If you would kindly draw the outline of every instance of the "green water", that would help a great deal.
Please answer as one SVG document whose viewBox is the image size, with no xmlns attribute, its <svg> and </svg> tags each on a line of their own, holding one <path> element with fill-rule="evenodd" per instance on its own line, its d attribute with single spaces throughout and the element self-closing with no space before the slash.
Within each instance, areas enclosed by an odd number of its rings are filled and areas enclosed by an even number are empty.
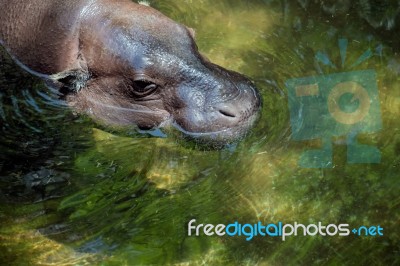
<svg viewBox="0 0 400 266">
<path fill-rule="evenodd" d="M 400 60 L 395 32 L 397 24 L 391 24 L 396 9 L 382 3 L 374 14 L 368 13 L 367 3 L 347 9 L 345 3 L 334 13 L 327 12 L 319 1 L 202 1 L 165 0 L 149 1 L 150 5 L 177 21 L 195 29 L 198 48 L 213 62 L 245 74 L 255 82 L 263 97 L 262 116 L 246 140 L 231 149 L 206 151 L 192 147 L 174 135 L 167 138 L 157 138 L 132 132 L 115 132 L 97 125 L 84 117 L 74 115 L 70 110 L 51 100 L 51 93 L 36 79 L 19 71 L 3 53 L 0 74 L 1 95 L 0 181 L 0 265 L 146 265 L 150 264 L 213 265 L 398 265 L 400 261 L 400 121 Z M 321 145 L 320 139 L 297 141 L 292 140 L 286 81 L 290 79 L 372 69 L 376 72 L 382 130 L 359 134 L 358 142 L 379 148 L 381 155 L 380 163 L 348 164 L 346 155 L 347 149 L 345 137 L 333 137 L 333 168 L 303 168 L 298 165 L 303 152 Z M 352 227 L 380 225 L 384 230 L 384 236 L 293 236 L 283 241 L 278 237 L 255 237 L 249 242 L 243 237 L 187 236 L 187 223 L 194 218 L 198 223 L 225 224 L 237 221 L 243 223 L 315 223 L 333 224 L 348 223 Z M 342 62 L 339 44 L 340 39 L 347 39 L 346 59 Z M 369 49 L 372 55 L 355 66 L 351 66 Z M 331 64 L 325 64 L 318 54 L 329 56 Z M 375 28 L 379 21 L 383 22 L 382 28 Z M 359 105 L 354 103 L 350 112 Z M 316 121 L 323 123 L 323 117 Z"/>
</svg>

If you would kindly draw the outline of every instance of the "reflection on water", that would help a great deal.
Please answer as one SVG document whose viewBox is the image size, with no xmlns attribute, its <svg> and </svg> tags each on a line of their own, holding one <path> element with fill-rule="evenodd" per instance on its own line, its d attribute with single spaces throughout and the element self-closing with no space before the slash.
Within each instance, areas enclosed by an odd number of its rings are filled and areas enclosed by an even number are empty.
<svg viewBox="0 0 400 266">
<path fill-rule="evenodd" d="M 174 19 L 195 29 L 199 49 L 214 62 L 247 75 L 257 84 L 263 97 L 262 117 L 247 139 L 232 149 L 209 151 L 192 148 L 177 137 L 157 138 L 132 132 L 119 133 L 100 128 L 83 117 L 77 117 L 36 79 L 18 70 L 5 55 L 1 54 L 0 91 L 0 190 L 0 260 L 15 265 L 92 265 L 102 262 L 113 265 L 152 264 L 258 264 L 262 265 L 311 264 L 399 264 L 399 233 L 398 227 L 400 202 L 399 191 L 400 144 L 399 123 L 400 103 L 398 41 L 394 34 L 399 6 L 373 1 L 307 1 L 189 1 L 169 0 L 165 1 L 148 1 L 151 5 Z M 292 141 L 286 83 L 289 79 L 367 69 L 376 70 L 382 122 L 382 131 L 359 134 L 358 141 L 378 148 L 381 153 L 381 164 L 347 164 L 346 140 L 343 136 L 333 137 L 333 168 L 321 169 L 302 168 L 297 165 L 303 151 L 321 146 L 320 140 Z M 187 222 L 194 218 L 201 223 L 261 222 L 314 223 L 348 223 L 354 226 L 379 225 L 384 228 L 384 237 L 293 237 L 284 242 L 277 238 L 256 237 L 248 243 L 243 237 L 187 237 Z M 344 64 L 339 40 L 348 39 Z M 354 66 L 365 51 L 371 51 L 367 59 Z M 371 2 L 379 8 L 371 14 Z"/>
</svg>

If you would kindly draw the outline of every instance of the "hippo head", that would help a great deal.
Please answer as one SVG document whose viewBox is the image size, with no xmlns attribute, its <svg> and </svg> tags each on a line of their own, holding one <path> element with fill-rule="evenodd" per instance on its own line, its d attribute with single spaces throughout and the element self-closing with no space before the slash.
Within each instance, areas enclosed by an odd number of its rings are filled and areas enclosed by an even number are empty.
<svg viewBox="0 0 400 266">
<path fill-rule="evenodd" d="M 67 93 L 66 100 L 76 109 L 89 115 L 102 123 L 118 126 L 135 125 L 141 129 L 150 129 L 167 126 L 173 126 L 189 137 L 199 141 L 223 144 L 234 141 L 244 136 L 256 119 L 260 106 L 260 96 L 251 81 L 242 75 L 225 69 L 210 62 L 198 52 L 192 30 L 169 19 L 153 9 L 146 11 L 146 16 L 136 10 L 128 17 L 115 16 L 112 11 L 88 20 L 80 32 L 80 57 L 88 78 L 83 88 L 72 93 Z"/>
</svg>

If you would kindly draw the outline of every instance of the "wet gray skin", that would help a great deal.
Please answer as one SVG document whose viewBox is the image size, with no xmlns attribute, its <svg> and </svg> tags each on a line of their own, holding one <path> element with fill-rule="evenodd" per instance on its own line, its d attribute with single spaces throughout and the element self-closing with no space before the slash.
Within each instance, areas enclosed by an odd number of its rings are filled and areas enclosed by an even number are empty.
<svg viewBox="0 0 400 266">
<path fill-rule="evenodd" d="M 49 85 L 57 87 L 63 94 L 67 103 L 79 112 L 88 114 L 100 123 L 119 127 L 136 125 L 141 129 L 153 129 L 158 127 L 173 126 L 189 137 L 204 142 L 223 144 L 238 140 L 244 136 L 254 123 L 260 108 L 260 96 L 251 81 L 242 75 L 225 69 L 210 62 L 199 53 L 194 38 L 192 30 L 171 20 L 152 8 L 127 1 L 97 0 L 93 1 L 79 0 L 53 1 L 49 0 L 0 0 L 0 38 L 4 46 L 22 67 L 46 80 Z"/>
</svg>

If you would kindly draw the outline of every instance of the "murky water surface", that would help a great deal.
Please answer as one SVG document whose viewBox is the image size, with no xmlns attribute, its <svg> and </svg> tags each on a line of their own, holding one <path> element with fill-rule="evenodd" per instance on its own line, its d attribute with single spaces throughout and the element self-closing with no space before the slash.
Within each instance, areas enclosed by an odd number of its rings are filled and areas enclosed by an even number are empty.
<svg viewBox="0 0 400 266">
<path fill-rule="evenodd" d="M 264 265 L 329 264 L 398 265 L 400 261 L 400 173 L 400 80 L 398 5 L 388 1 L 336 1 L 262 1 L 163 0 L 148 3 L 177 21 L 195 29 L 198 48 L 214 62 L 247 75 L 255 82 L 263 97 L 262 116 L 250 135 L 238 145 L 223 150 L 209 151 L 194 148 L 174 135 L 163 139 L 133 132 L 115 132 L 74 114 L 35 78 L 19 70 L 2 51 L 0 78 L 0 265 L 135 265 L 139 264 L 226 265 Z M 378 225 L 384 228 L 384 236 L 375 237 L 355 236 L 306 236 L 288 237 L 284 242 L 278 237 L 255 237 L 249 242 L 243 237 L 187 237 L 187 223 L 195 217 L 198 223 L 227 224 L 236 221 L 243 223 L 317 223 L 332 224 L 349 223 L 352 227 Z M 328 93 L 343 77 L 360 82 L 365 90 L 343 92 L 351 95 L 319 101 L 317 95 L 306 103 L 298 100 L 299 92 L 292 95 L 287 80 L 294 80 L 294 87 L 309 84 L 309 79 L 301 83 L 297 78 L 326 76 L 338 73 L 330 78 L 331 86 L 320 87 L 318 92 L 306 85 L 300 93 Z M 344 119 L 330 124 L 332 118 L 319 113 L 321 106 L 330 105 L 334 108 L 345 102 Z M 365 104 L 372 108 L 367 116 L 361 116 L 361 126 L 343 126 L 349 116 Z M 322 147 L 327 141 L 332 147 L 304 162 L 303 166 L 321 164 L 316 168 L 302 167 L 301 162 L 305 151 Z M 293 131 L 292 125 L 299 125 L 300 131 Z M 332 152 L 332 161 L 323 159 Z M 356 140 L 365 146 L 353 145 Z"/>
</svg>

